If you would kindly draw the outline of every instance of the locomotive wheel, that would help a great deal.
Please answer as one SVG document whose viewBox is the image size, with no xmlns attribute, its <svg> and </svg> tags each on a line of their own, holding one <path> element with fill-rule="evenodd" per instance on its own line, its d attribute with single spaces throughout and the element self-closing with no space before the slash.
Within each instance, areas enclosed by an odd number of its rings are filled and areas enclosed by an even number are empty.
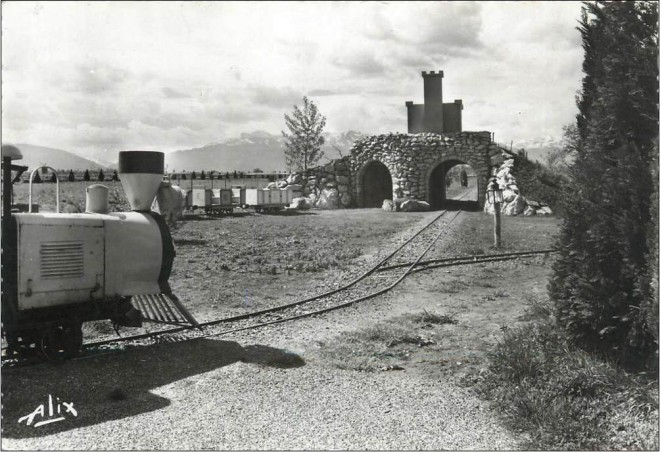
<svg viewBox="0 0 660 452">
<path fill-rule="evenodd" d="M 18 332 L 14 332 L 6 334 L 7 345 L 6 356 L 10 358 L 19 357 L 29 357 L 37 352 L 38 348 L 33 348 L 32 345 L 38 347 L 39 343 L 40 333 L 35 330 L 25 330 Z"/>
<path fill-rule="evenodd" d="M 60 362 L 76 356 L 82 347 L 82 327 L 80 323 L 65 325 L 58 325 L 50 328 L 43 332 L 40 341 L 40 348 L 43 355 L 48 359 L 52 361 Z"/>
</svg>

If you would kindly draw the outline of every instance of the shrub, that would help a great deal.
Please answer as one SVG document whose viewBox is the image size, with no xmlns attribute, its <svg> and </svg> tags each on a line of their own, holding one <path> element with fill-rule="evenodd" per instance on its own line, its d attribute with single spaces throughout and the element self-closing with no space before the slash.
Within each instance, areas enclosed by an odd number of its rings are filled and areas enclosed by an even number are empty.
<svg viewBox="0 0 660 452">
<path fill-rule="evenodd" d="M 568 180 L 566 176 L 560 173 L 552 171 L 541 163 L 529 160 L 524 150 L 520 150 L 514 156 L 516 180 L 520 190 L 526 198 L 550 206 L 556 214 L 563 215 L 564 208 L 563 204 L 564 194 Z"/>
<path fill-rule="evenodd" d="M 577 132 L 577 152 L 571 170 L 570 188 L 564 194 L 565 218 L 558 247 L 561 251 L 553 268 L 554 274 L 550 284 L 550 293 L 557 306 L 558 320 L 576 343 L 585 348 L 616 357 L 629 368 L 641 366 L 657 353 L 658 346 L 649 323 L 655 322 L 652 315 L 645 315 L 645 307 L 658 295 L 652 284 L 657 251 L 648 231 L 653 228 L 652 201 L 657 180 L 652 177 L 653 158 L 657 153 L 658 120 L 657 97 L 658 58 L 657 35 L 657 2 L 609 2 L 584 4 L 580 30 L 585 51 L 583 87 L 578 103 Z"/>
</svg>

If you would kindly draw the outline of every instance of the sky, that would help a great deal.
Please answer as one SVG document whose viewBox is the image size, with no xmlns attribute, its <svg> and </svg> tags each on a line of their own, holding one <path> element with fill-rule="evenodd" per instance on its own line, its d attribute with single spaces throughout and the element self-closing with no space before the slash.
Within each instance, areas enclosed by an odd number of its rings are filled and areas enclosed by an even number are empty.
<svg viewBox="0 0 660 452">
<path fill-rule="evenodd" d="M 463 99 L 463 131 L 494 131 L 496 141 L 518 147 L 540 140 L 561 139 L 563 126 L 573 122 L 577 111 L 575 97 L 581 87 L 583 50 L 577 28 L 582 6 L 580 2 L 194 2 L 28 2 L 6 1 L 2 3 L 2 141 L 54 147 L 94 157 L 128 149 L 171 151 L 203 146 L 259 130 L 279 135 L 285 127 L 284 116 L 307 95 L 327 119 L 325 131 L 336 133 L 355 130 L 368 134 L 407 132 L 406 100 L 423 104 L 423 71 L 443 70 L 444 102 Z"/>
</svg>

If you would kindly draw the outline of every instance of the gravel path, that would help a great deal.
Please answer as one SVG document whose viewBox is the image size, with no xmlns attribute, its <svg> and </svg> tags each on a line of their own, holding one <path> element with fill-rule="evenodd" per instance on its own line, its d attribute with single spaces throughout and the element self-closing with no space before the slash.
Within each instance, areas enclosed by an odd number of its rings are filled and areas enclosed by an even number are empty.
<svg viewBox="0 0 660 452">
<path fill-rule="evenodd" d="M 517 439 L 499 423 L 487 404 L 454 383 L 404 371 L 371 373 L 340 370 L 324 364 L 315 351 L 319 341 L 332 339 L 339 331 L 365 327 L 365 320 L 383 319 L 403 309 L 395 292 L 347 310 L 232 336 L 161 345 L 132 351 L 119 356 L 107 356 L 66 363 L 59 366 L 46 365 L 3 372 L 3 449 L 10 449 L 318 449 L 518 449 Z M 48 400 L 48 394 L 74 404 L 78 411 L 77 417 L 69 415 L 63 421 L 34 428 L 17 420 Z M 438 299 L 427 294 L 416 298 L 410 309 L 435 308 Z M 432 275 L 418 275 L 410 278 L 438 278 Z"/>
<path fill-rule="evenodd" d="M 208 372 L 191 376 L 153 389 L 147 394 L 134 394 L 128 389 L 126 401 L 97 400 L 109 411 L 120 413 L 130 409 L 130 404 L 145 405 L 143 397 L 161 399 L 164 405 L 154 410 L 77 428 L 88 410 L 98 413 L 103 407 L 78 402 L 79 417 L 63 421 L 71 429 L 47 436 L 25 439 L 3 438 L 3 447 L 10 449 L 357 449 L 514 449 L 516 444 L 506 431 L 493 420 L 485 404 L 455 386 L 392 373 L 369 374 L 335 370 L 310 365 L 286 369 L 255 363 L 237 362 Z M 201 348 L 208 345 L 198 341 Z"/>
</svg>

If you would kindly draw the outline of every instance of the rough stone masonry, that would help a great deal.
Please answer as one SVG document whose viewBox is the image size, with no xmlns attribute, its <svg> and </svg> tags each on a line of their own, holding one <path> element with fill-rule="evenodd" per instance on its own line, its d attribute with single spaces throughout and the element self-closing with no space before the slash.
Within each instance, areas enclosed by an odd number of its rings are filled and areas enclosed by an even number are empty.
<svg viewBox="0 0 660 452">
<path fill-rule="evenodd" d="M 328 209 L 358 207 L 365 207 L 373 189 L 374 177 L 367 177 L 376 170 L 381 200 L 413 199 L 428 202 L 431 207 L 438 208 L 443 202 L 446 172 L 456 164 L 469 164 L 477 175 L 478 205 L 491 215 L 494 209 L 486 201 L 485 191 L 490 174 L 495 175 L 504 191 L 505 203 L 500 207 L 504 215 L 517 215 L 550 214 L 549 209 L 532 201 L 528 203 L 522 195 L 515 180 L 513 160 L 509 152 L 492 141 L 490 132 L 459 132 L 442 134 L 429 133 L 409 134 L 388 134 L 369 136 L 355 142 L 348 156 L 334 160 L 325 165 L 310 169 L 306 175 L 300 172 L 292 174 L 286 180 L 278 183 L 279 188 L 292 184 L 296 198 L 293 208 L 314 208 Z"/>
</svg>

